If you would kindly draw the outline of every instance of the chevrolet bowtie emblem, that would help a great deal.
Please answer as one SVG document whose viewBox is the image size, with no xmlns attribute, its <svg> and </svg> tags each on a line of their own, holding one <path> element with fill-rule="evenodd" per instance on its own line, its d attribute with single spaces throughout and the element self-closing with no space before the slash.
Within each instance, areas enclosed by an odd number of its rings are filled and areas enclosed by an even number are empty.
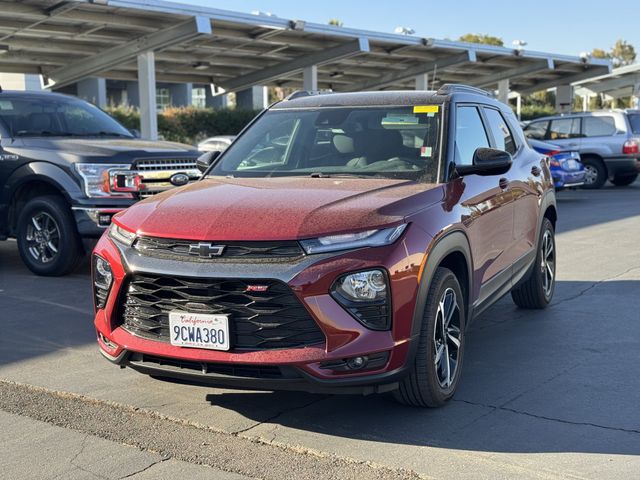
<svg viewBox="0 0 640 480">
<path fill-rule="evenodd" d="M 192 255 L 198 256 L 202 258 L 211 258 L 217 256 L 221 256 L 225 248 L 225 245 L 214 245 L 210 243 L 200 243 L 189 245 L 189 254 Z"/>
</svg>

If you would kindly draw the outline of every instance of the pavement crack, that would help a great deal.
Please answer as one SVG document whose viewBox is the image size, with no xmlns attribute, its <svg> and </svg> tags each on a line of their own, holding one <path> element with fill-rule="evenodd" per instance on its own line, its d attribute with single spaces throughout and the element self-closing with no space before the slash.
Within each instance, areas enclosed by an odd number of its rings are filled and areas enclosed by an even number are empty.
<svg viewBox="0 0 640 480">
<path fill-rule="evenodd" d="M 87 445 L 87 441 L 90 439 L 90 434 L 85 434 L 81 442 L 80 448 L 75 454 L 69 461 L 70 464 L 76 468 L 90 475 L 95 478 L 102 479 L 108 479 L 108 478 L 85 468 L 81 465 L 76 462 L 77 460 L 84 451 Z"/>
<path fill-rule="evenodd" d="M 581 297 L 588 292 L 594 288 L 604 283 L 621 277 L 632 271 L 640 268 L 640 266 L 633 266 L 620 273 L 592 283 L 592 284 L 582 290 L 576 294 L 562 299 L 558 301 L 551 304 L 550 307 L 554 307 L 559 305 L 563 303 L 571 301 Z"/>
<path fill-rule="evenodd" d="M 287 410 L 281 411 L 262 421 L 257 422 L 250 426 L 243 429 L 232 432 L 232 435 L 238 436 L 241 434 L 267 423 L 270 423 L 285 414 L 288 414 L 297 411 L 302 410 L 312 405 L 320 402 L 326 400 L 329 396 L 323 396 L 323 397 L 315 399 L 311 401 L 297 407 Z"/>
<path fill-rule="evenodd" d="M 171 456 L 161 457 L 160 459 L 155 461 L 143 468 L 121 477 L 120 476 L 118 480 L 122 480 L 124 479 L 133 477 L 150 469 L 155 466 L 168 460 L 172 458 Z"/>
<path fill-rule="evenodd" d="M 615 427 L 588 422 L 580 422 L 545 416 L 532 413 L 511 408 L 501 405 L 496 405 L 486 404 L 459 399 L 453 399 L 453 401 L 486 408 L 490 408 L 494 411 L 504 411 L 520 415 L 522 415 L 538 419 L 561 423 L 564 424 L 579 426 L 588 426 L 613 431 L 628 433 L 640 434 L 640 430 Z"/>
</svg>

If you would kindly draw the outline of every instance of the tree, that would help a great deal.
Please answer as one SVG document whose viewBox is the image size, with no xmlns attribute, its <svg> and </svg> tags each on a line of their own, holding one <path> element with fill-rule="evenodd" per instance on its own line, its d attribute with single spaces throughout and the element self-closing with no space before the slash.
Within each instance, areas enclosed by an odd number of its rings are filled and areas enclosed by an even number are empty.
<svg viewBox="0 0 640 480">
<path fill-rule="evenodd" d="M 504 42 L 501 38 L 493 36 L 486 34 L 478 34 L 468 33 L 459 37 L 460 41 L 471 43 L 492 45 L 499 46 L 504 46 Z"/>
<path fill-rule="evenodd" d="M 615 44 L 611 51 L 611 56 L 614 66 L 618 67 L 632 64 L 636 58 L 636 53 L 634 47 L 625 40 L 618 39 Z"/>
<path fill-rule="evenodd" d="M 339 19 L 335 18 L 333 18 L 328 21 L 329 26 L 330 25 L 337 26 L 337 27 L 341 27 L 343 26 L 343 22 Z"/>
<path fill-rule="evenodd" d="M 611 49 L 610 52 L 598 48 L 594 48 L 591 53 L 592 57 L 604 59 L 611 59 L 614 67 L 618 67 L 632 64 L 636 58 L 635 48 L 625 40 L 619 39 Z"/>
</svg>

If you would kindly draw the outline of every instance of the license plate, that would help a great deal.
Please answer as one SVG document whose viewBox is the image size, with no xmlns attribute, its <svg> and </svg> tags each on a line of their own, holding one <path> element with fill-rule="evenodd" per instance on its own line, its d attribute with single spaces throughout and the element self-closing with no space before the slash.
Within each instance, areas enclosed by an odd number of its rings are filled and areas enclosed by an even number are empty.
<svg viewBox="0 0 640 480">
<path fill-rule="evenodd" d="M 219 350 L 230 350 L 229 335 L 229 325 L 228 316 L 224 315 L 200 314 L 175 311 L 177 312 L 169 312 L 170 338 L 171 345 L 183 347 Z"/>
<path fill-rule="evenodd" d="M 566 162 L 567 169 L 570 170 L 575 170 L 579 169 L 579 164 L 576 160 L 572 160 L 572 159 Z"/>
</svg>

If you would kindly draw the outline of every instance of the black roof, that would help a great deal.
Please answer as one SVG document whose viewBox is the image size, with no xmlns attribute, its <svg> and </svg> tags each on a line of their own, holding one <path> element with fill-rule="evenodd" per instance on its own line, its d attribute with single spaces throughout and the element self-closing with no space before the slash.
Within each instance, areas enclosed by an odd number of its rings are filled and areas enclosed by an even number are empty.
<svg viewBox="0 0 640 480">
<path fill-rule="evenodd" d="M 270 107 L 275 110 L 298 108 L 339 107 L 384 106 L 408 106 L 426 104 L 441 104 L 452 100 L 461 101 L 470 101 L 494 104 L 498 106 L 505 106 L 494 99 L 485 91 L 462 85 L 448 85 L 437 91 L 399 90 L 395 91 L 374 91 L 343 93 L 319 92 L 296 92 L 288 98 Z"/>
</svg>

